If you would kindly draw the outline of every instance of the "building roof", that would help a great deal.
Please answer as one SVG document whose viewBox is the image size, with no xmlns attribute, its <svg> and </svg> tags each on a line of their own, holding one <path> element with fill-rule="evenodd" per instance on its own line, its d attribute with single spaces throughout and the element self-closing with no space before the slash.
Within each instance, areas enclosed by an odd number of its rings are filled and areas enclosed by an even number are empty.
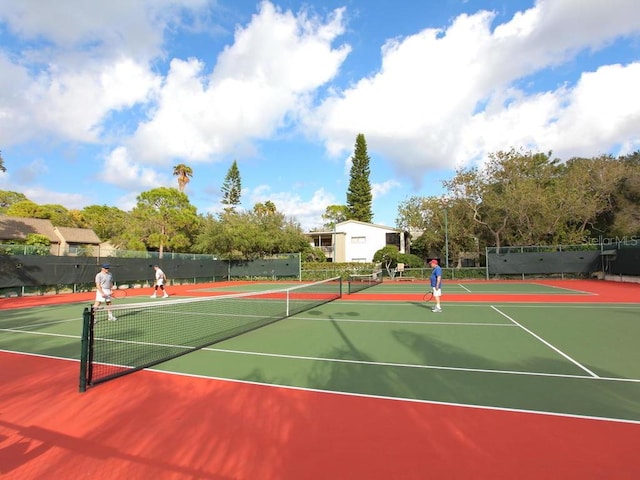
<svg viewBox="0 0 640 480">
<path fill-rule="evenodd" d="M 336 229 L 337 229 L 342 225 L 353 223 L 371 227 L 383 229 L 387 231 L 397 232 L 401 232 L 403 230 L 393 227 L 391 227 L 383 225 L 364 222 L 356 220 L 345 220 L 347 221 L 340 222 L 336 224 Z"/>
<path fill-rule="evenodd" d="M 38 234 L 46 236 L 51 243 L 61 243 L 50 220 L 46 219 L 41 219 L 22 217 L 16 217 L 0 215 L 0 241 L 7 240 L 18 240 L 25 241 L 28 234 Z"/>
<path fill-rule="evenodd" d="M 92 244 L 97 245 L 101 243 L 100 239 L 92 229 L 65 227 L 55 227 L 55 228 L 63 239 L 68 243 L 81 244 Z"/>
</svg>

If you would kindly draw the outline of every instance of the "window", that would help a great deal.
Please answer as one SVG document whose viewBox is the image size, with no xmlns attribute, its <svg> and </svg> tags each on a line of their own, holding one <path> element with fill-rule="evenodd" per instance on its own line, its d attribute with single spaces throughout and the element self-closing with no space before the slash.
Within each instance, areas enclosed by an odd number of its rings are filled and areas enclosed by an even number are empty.
<svg viewBox="0 0 640 480">
<path fill-rule="evenodd" d="M 351 237 L 351 243 L 354 244 L 365 244 L 366 242 L 366 237 L 362 236 L 358 236 L 360 237 Z"/>
<path fill-rule="evenodd" d="M 393 245 L 399 248 L 400 250 L 400 234 L 398 233 L 386 233 L 386 245 Z"/>
</svg>

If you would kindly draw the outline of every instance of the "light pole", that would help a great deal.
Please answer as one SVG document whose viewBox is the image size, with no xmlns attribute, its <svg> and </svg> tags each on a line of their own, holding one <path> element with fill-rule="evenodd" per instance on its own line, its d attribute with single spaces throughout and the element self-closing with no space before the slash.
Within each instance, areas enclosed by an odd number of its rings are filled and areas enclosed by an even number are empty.
<svg viewBox="0 0 640 480">
<path fill-rule="evenodd" d="M 440 205 L 444 210 L 444 217 L 445 239 L 445 268 L 449 269 L 449 243 L 448 220 L 448 211 L 450 200 L 448 197 L 445 196 L 440 198 Z"/>
<path fill-rule="evenodd" d="M 448 205 L 445 204 L 444 214 L 445 232 L 445 265 L 448 270 L 449 267 L 449 251 L 448 230 Z"/>
</svg>

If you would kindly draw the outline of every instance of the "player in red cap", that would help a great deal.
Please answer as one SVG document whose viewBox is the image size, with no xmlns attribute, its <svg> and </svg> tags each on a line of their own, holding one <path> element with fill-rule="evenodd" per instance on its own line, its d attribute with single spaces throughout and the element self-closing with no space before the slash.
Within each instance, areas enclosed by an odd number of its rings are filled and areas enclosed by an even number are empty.
<svg viewBox="0 0 640 480">
<path fill-rule="evenodd" d="M 429 263 L 433 269 L 430 278 L 430 283 L 435 301 L 435 307 L 432 308 L 432 311 L 438 313 L 442 312 L 441 306 L 442 284 L 442 270 L 438 263 L 438 259 L 432 259 Z"/>
</svg>

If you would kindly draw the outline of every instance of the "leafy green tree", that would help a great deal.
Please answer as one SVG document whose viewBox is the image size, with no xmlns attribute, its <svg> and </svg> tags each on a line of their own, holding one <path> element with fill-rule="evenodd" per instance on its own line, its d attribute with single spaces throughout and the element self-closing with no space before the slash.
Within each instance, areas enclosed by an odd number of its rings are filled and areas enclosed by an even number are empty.
<svg viewBox="0 0 640 480">
<path fill-rule="evenodd" d="M 4 165 L 4 159 L 3 159 L 1 151 L 0 152 L 0 171 L 5 172 L 6 172 L 6 167 Z"/>
<path fill-rule="evenodd" d="M 607 231 L 614 237 L 624 238 L 624 236 L 638 238 L 640 235 L 640 151 L 637 151 L 632 154 L 620 157 L 620 161 L 623 165 L 625 169 L 624 175 L 614 193 L 613 202 L 615 208 L 613 214 L 608 217 L 608 226 Z"/>
<path fill-rule="evenodd" d="M 7 209 L 12 205 L 18 202 L 24 201 L 28 201 L 28 198 L 24 194 L 16 192 L 10 191 L 0 190 L 0 213 L 6 213 Z"/>
<path fill-rule="evenodd" d="M 347 193 L 347 206 L 349 219 L 371 223 L 373 219 L 372 204 L 372 195 L 371 186 L 369 178 L 370 172 L 370 159 L 367 152 L 367 146 L 365 138 L 363 134 L 357 134 L 354 153 L 351 159 L 352 163 L 350 174 L 350 181 Z"/>
<path fill-rule="evenodd" d="M 330 205 L 327 206 L 324 214 L 322 214 L 322 218 L 325 222 L 323 225 L 325 229 L 331 230 L 334 229 L 336 224 L 343 222 L 349 219 L 349 211 L 347 206 L 343 205 Z"/>
<path fill-rule="evenodd" d="M 173 175 L 177 177 L 179 188 L 178 188 L 180 192 L 184 192 L 185 187 L 189 183 L 190 179 L 193 175 L 193 171 L 192 168 L 184 164 L 179 164 L 174 166 Z"/>
<path fill-rule="evenodd" d="M 12 216 L 43 219 L 49 219 L 54 226 L 75 227 L 79 226 L 74 216 L 65 206 L 54 204 L 39 205 L 29 200 L 19 200 L 7 207 L 6 214 Z"/>
<path fill-rule="evenodd" d="M 161 187 L 141 193 L 137 198 L 137 204 L 132 213 L 142 238 L 147 246 L 158 249 L 160 259 L 166 247 L 177 251 L 187 251 L 191 244 L 192 238 L 197 231 L 199 218 L 195 207 L 191 205 L 186 195 L 174 188 Z"/>
<path fill-rule="evenodd" d="M 246 259 L 259 258 L 280 253 L 292 253 L 303 252 L 311 249 L 309 239 L 303 233 L 299 225 L 291 220 L 287 220 L 283 214 L 277 211 L 272 203 L 273 209 L 264 208 L 266 204 L 257 204 L 252 211 L 244 212 L 225 211 L 215 219 L 211 214 L 202 219 L 202 227 L 194 245 L 195 252 L 215 254 L 228 259 Z"/>
<path fill-rule="evenodd" d="M 453 199 L 464 204 L 470 210 L 472 220 L 491 234 L 495 246 L 500 248 L 505 241 L 512 244 L 530 244 L 538 242 L 541 234 L 538 228 L 541 219 L 546 218 L 546 223 L 559 223 L 561 212 L 555 212 L 548 208 L 548 195 L 558 175 L 558 161 L 550 158 L 551 153 L 547 154 L 520 153 L 512 149 L 507 152 L 498 152 L 489 155 L 489 160 L 481 171 L 476 167 L 458 170 L 452 180 L 443 182 Z"/>
<path fill-rule="evenodd" d="M 39 211 L 39 218 L 45 218 L 50 220 L 54 226 L 71 227 L 79 227 L 73 214 L 64 206 L 57 204 L 45 204 L 40 206 Z"/>
<path fill-rule="evenodd" d="M 219 230 L 220 219 L 209 213 L 205 215 L 200 215 L 199 222 L 199 228 L 191 248 L 191 251 L 195 253 L 208 254 L 215 254 L 219 253 L 214 246 L 213 238 L 215 233 Z"/>
<path fill-rule="evenodd" d="M 140 237 L 142 234 L 140 229 L 132 227 L 130 229 L 124 232 L 115 239 L 112 243 L 123 249 L 131 251 L 147 251 L 147 245 Z"/>
<path fill-rule="evenodd" d="M 26 235 L 25 244 L 35 247 L 35 254 L 40 255 L 50 255 L 50 246 L 51 242 L 45 235 L 34 233 L 30 233 Z"/>
<path fill-rule="evenodd" d="M 425 235 L 421 234 L 416 237 L 417 238 L 412 238 L 410 246 L 412 254 L 418 256 L 423 260 L 423 264 L 430 256 L 430 246 L 427 239 Z"/>
<path fill-rule="evenodd" d="M 399 249 L 394 245 L 387 245 L 374 253 L 373 260 L 374 263 L 381 263 L 385 268 L 389 276 L 394 277 L 393 270 L 397 265 L 399 261 L 400 255 Z"/>
<path fill-rule="evenodd" d="M 610 228 L 611 221 L 615 215 L 615 198 L 620 198 L 619 193 L 627 174 L 625 163 L 606 155 L 593 158 L 573 158 L 566 162 L 557 193 L 557 199 L 551 207 L 559 209 L 568 217 L 563 226 L 569 233 L 569 240 L 561 243 L 583 243 L 587 237 L 596 232 L 605 234 Z"/>
<path fill-rule="evenodd" d="M 105 205 L 92 205 L 84 208 L 80 212 L 82 220 L 89 228 L 91 228 L 102 241 L 109 241 L 116 245 L 123 245 L 122 237 L 130 223 L 128 213 L 116 207 L 112 207 Z"/>
<path fill-rule="evenodd" d="M 421 268 L 425 266 L 424 260 L 419 256 L 413 254 L 401 253 L 397 257 L 398 263 L 404 263 L 406 268 Z"/>
<path fill-rule="evenodd" d="M 421 232 L 429 227 L 429 217 L 432 206 L 431 201 L 434 197 L 428 197 L 412 196 L 398 205 L 398 213 L 396 219 L 396 227 L 403 230 L 411 232 Z"/>
<path fill-rule="evenodd" d="M 310 245 L 310 243 L 306 243 L 301 253 L 301 260 L 304 262 L 313 262 L 322 263 L 327 261 L 327 257 L 321 248 Z"/>
<path fill-rule="evenodd" d="M 460 200 L 431 196 L 429 197 L 412 197 L 400 204 L 396 221 L 398 228 L 410 231 L 414 238 L 411 244 L 411 252 L 419 256 L 424 260 L 435 257 L 446 259 L 448 251 L 449 265 L 460 259 L 462 252 L 476 252 L 478 248 L 478 227 L 474 224 L 470 211 Z"/>
<path fill-rule="evenodd" d="M 221 203 L 225 206 L 225 211 L 234 211 L 237 206 L 241 204 L 241 178 L 237 162 L 234 160 L 226 175 L 221 189 L 223 196 Z"/>
<path fill-rule="evenodd" d="M 31 218 L 45 218 L 38 215 L 42 214 L 41 213 L 39 205 L 34 202 L 30 200 L 21 200 L 23 201 L 18 201 L 8 206 L 6 210 L 6 214 L 12 216 Z"/>
<path fill-rule="evenodd" d="M 277 214 L 277 209 L 275 205 L 272 201 L 268 200 L 264 203 L 256 203 L 254 206 L 253 211 L 256 215 L 260 217 L 265 216 L 271 216 Z"/>
</svg>

